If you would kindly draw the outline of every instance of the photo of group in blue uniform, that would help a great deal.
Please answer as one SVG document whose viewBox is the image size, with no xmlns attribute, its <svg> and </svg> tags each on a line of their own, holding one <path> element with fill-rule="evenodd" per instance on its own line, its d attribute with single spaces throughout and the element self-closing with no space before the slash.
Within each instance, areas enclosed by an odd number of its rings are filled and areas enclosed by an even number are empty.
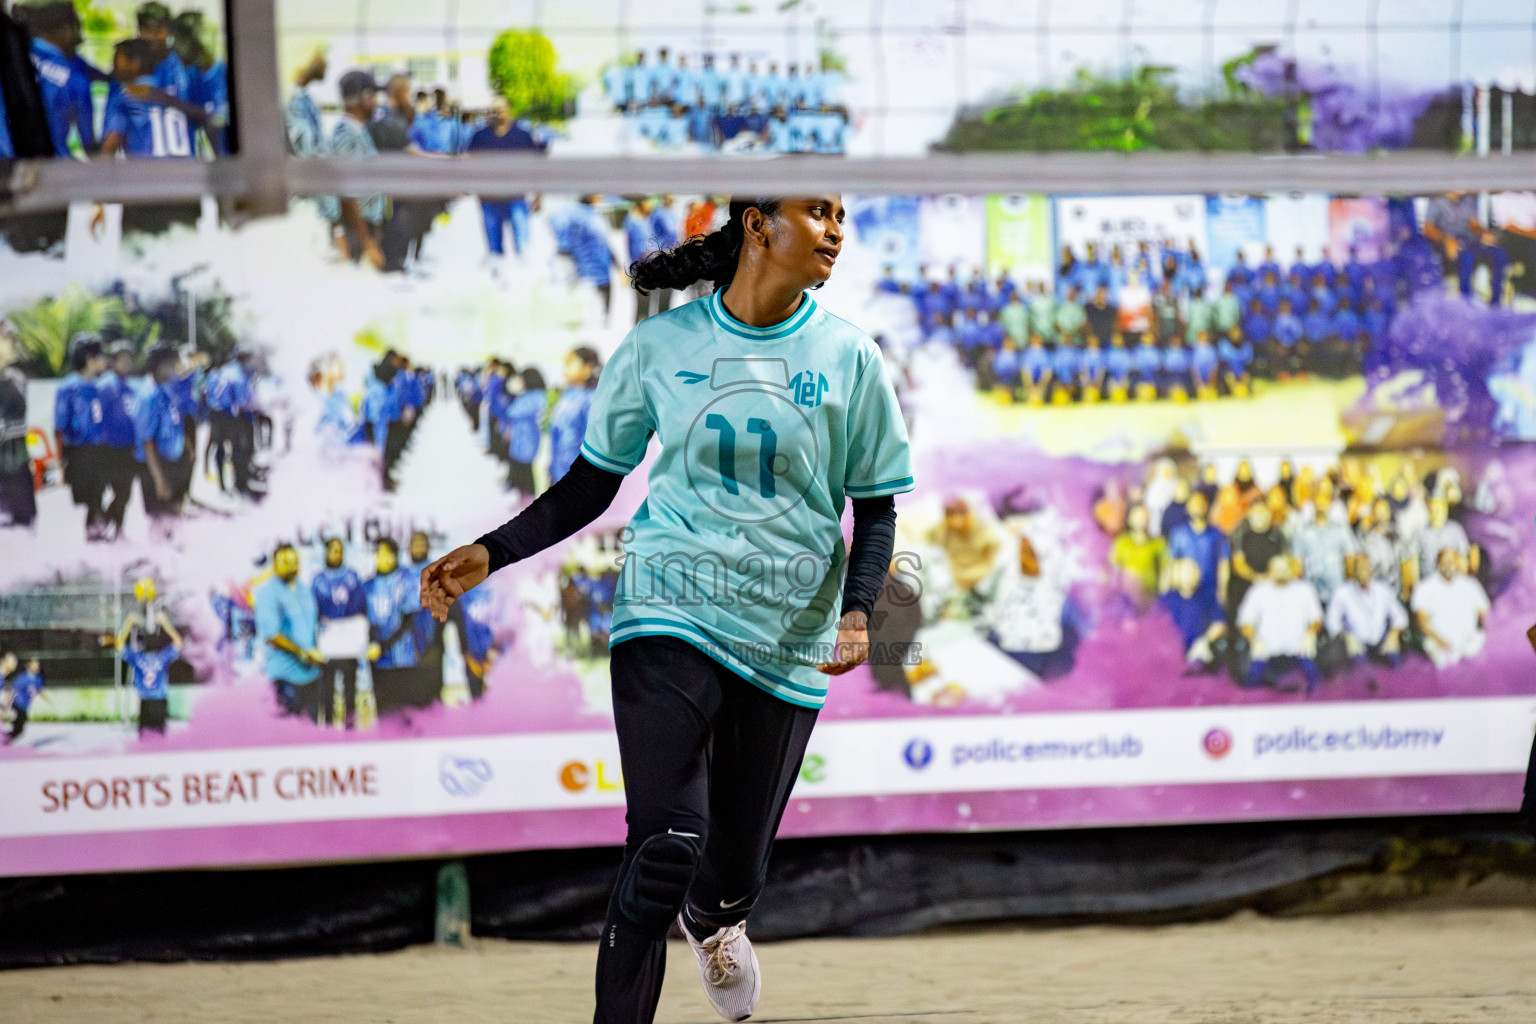
<svg viewBox="0 0 1536 1024">
<path fill-rule="evenodd" d="M 460 368 L 455 375 L 455 387 L 462 407 L 477 435 L 484 438 L 487 452 L 506 466 L 506 486 L 519 494 L 522 501 L 531 500 L 539 491 L 533 462 L 547 439 L 549 453 L 548 484 L 560 480 L 577 458 L 586 429 L 593 393 L 603 365 L 595 350 L 584 346 L 571 350 L 564 362 L 563 388 L 549 388 L 540 369 L 530 366 L 520 371 L 509 361 L 495 358 L 483 366 Z"/>
<path fill-rule="evenodd" d="M 198 465 L 219 493 L 256 503 L 263 495 L 263 470 L 255 464 L 259 435 L 271 442 L 271 419 L 261 413 L 252 381 L 259 375 L 259 358 L 250 350 L 238 350 L 216 366 L 205 351 L 186 353 L 172 345 L 154 345 L 140 356 L 134 344 L 121 340 L 105 346 L 99 336 L 85 332 L 71 340 L 69 360 L 72 371 L 59 382 L 54 398 L 53 429 L 59 445 L 57 461 L 74 503 L 84 508 L 86 540 L 93 542 L 119 539 L 136 480 L 154 536 L 169 537 L 175 520 L 184 515 Z"/>
<path fill-rule="evenodd" d="M 14 3 L 10 13 L 31 36 L 30 48 L 54 147 L 59 158 L 179 158 L 228 155 L 231 116 L 229 75 L 221 32 L 209 24 L 204 10 L 193 7 L 174 14 L 163 2 L 140 3 L 127 15 L 136 33 L 109 43 L 97 36 L 101 19 L 93 19 L 90 39 L 75 4 L 67 0 Z M 110 59 L 104 68 L 94 65 L 81 51 L 100 52 L 110 44 Z"/>
<path fill-rule="evenodd" d="M 797 62 L 754 53 L 675 53 L 664 47 L 650 54 L 637 50 L 630 61 L 609 65 L 602 73 L 603 92 L 613 108 L 633 124 L 639 135 L 659 149 L 678 149 L 690 144 L 712 150 L 839 154 L 845 150 L 849 116 L 839 92 L 845 76 L 826 60 Z"/>
<path fill-rule="evenodd" d="M 227 646 L 238 664 L 247 664 L 270 681 L 276 712 L 340 729 L 372 728 L 382 716 L 428 708 L 443 701 L 480 700 L 486 692 L 486 671 L 509 636 L 496 636 L 489 588 L 463 603 L 445 625 L 435 622 L 419 603 L 419 572 L 434 557 L 432 537 L 424 530 L 409 531 L 403 543 L 383 534 L 364 542 L 347 528 L 297 541 L 280 541 L 263 559 L 266 568 L 243 588 L 245 594 L 215 602 L 225 624 L 220 646 Z"/>
</svg>

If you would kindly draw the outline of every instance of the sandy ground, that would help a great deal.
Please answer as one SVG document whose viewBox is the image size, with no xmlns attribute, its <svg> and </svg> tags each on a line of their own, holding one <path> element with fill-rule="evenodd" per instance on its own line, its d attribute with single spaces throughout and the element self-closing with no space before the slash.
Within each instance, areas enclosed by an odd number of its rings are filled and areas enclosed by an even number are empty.
<svg viewBox="0 0 1536 1024">
<path fill-rule="evenodd" d="M 1536 1018 L 1536 909 L 1459 909 L 1275 920 L 1244 913 L 1221 922 L 1151 928 L 1101 927 L 1034 929 L 1014 925 L 938 932 L 897 939 L 832 939 L 761 945 L 765 990 L 755 1021 L 957 1024 L 1016 1021 L 1038 1024 L 1163 1024 L 1169 1022 L 1240 1024 L 1450 1024 L 1526 1024 Z M 594 946 L 482 941 L 465 950 L 419 947 L 392 954 L 265 963 L 89 966 L 0 973 L 0 1018 L 11 1024 L 194 1022 L 201 1024 L 429 1024 L 525 1024 L 588 1021 Z M 676 944 L 657 1021 L 671 1024 L 714 1021 L 685 946 Z"/>
</svg>

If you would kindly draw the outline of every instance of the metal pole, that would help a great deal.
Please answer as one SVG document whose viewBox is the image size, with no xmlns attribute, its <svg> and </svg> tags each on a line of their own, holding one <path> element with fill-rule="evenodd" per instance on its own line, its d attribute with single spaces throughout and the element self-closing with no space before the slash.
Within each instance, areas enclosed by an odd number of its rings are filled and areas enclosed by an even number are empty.
<svg viewBox="0 0 1536 1024">
<path fill-rule="evenodd" d="M 1487 156 L 1490 151 L 1491 132 L 1490 117 L 1490 102 L 1489 89 L 1485 87 L 1474 87 L 1476 98 L 1475 112 L 1476 128 L 1476 151 L 1479 156 Z"/>
<path fill-rule="evenodd" d="M 248 217 L 285 213 L 288 199 L 284 170 L 287 158 L 287 139 L 277 64 L 276 0 L 232 0 L 228 3 L 230 62 L 233 72 L 233 108 L 237 114 L 234 126 L 240 163 L 244 169 L 245 192 L 237 207 Z"/>
<path fill-rule="evenodd" d="M 115 711 L 121 727 L 127 724 L 128 714 L 127 704 L 123 690 L 123 680 L 121 652 L 116 645 L 116 639 L 122 623 L 121 601 L 122 593 L 122 576 L 121 565 L 117 565 L 112 591 L 113 613 L 110 629 L 113 639 L 112 654 L 114 663 L 113 678 Z"/>
<path fill-rule="evenodd" d="M 1513 95 L 1512 91 L 1504 90 L 1502 94 L 1501 125 L 1501 153 L 1507 157 L 1513 154 L 1514 137 L 1513 106 Z"/>
</svg>

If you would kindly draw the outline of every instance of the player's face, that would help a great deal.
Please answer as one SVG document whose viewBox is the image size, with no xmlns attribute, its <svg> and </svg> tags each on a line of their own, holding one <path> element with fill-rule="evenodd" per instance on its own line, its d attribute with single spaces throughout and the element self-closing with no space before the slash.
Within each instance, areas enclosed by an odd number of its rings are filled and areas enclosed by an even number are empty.
<svg viewBox="0 0 1536 1024">
<path fill-rule="evenodd" d="M 298 575 L 299 561 L 297 551 L 291 548 L 284 548 L 275 553 L 273 566 L 275 575 L 285 582 L 291 581 Z"/>
<path fill-rule="evenodd" d="M 393 572 L 397 566 L 397 557 L 394 550 L 387 546 L 380 546 L 376 553 L 376 568 L 379 575 L 386 575 Z"/>
<path fill-rule="evenodd" d="M 73 20 L 59 32 L 61 48 L 67 53 L 73 55 L 83 41 L 83 32 L 81 24 L 78 20 Z"/>
<path fill-rule="evenodd" d="M 113 69 L 113 75 L 119 82 L 127 82 L 141 75 L 140 64 L 136 61 L 131 59 L 124 53 L 119 51 L 114 54 Z"/>
<path fill-rule="evenodd" d="M 410 555 L 413 562 L 419 562 L 423 561 L 427 558 L 429 551 L 429 541 L 424 535 L 417 535 L 412 538 L 410 546 Z"/>
<path fill-rule="evenodd" d="M 829 279 L 841 249 L 845 211 L 839 195 L 789 198 L 782 202 L 779 215 L 768 227 L 768 256 L 770 261 L 791 275 L 805 282 L 804 288 L 823 283 Z"/>
<path fill-rule="evenodd" d="M 342 543 L 338 540 L 333 540 L 328 543 L 326 547 L 326 563 L 329 568 L 338 568 L 342 565 L 344 557 L 344 548 Z"/>
<path fill-rule="evenodd" d="M 169 26 L 165 23 L 140 27 L 139 37 L 150 43 L 158 52 L 163 52 L 168 48 L 169 32 Z"/>
</svg>

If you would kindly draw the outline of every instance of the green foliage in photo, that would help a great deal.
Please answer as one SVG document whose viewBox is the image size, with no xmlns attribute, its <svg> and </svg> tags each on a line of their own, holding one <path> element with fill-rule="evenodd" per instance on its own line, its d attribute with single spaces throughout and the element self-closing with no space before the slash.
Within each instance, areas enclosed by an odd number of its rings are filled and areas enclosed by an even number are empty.
<svg viewBox="0 0 1536 1024">
<path fill-rule="evenodd" d="M 551 41 L 537 30 L 517 30 L 509 29 L 496 36 L 487 56 L 488 77 L 492 89 L 507 98 L 515 116 L 543 122 L 563 121 L 573 113 L 576 93 L 574 78 L 557 70 L 558 56 Z"/>
</svg>

